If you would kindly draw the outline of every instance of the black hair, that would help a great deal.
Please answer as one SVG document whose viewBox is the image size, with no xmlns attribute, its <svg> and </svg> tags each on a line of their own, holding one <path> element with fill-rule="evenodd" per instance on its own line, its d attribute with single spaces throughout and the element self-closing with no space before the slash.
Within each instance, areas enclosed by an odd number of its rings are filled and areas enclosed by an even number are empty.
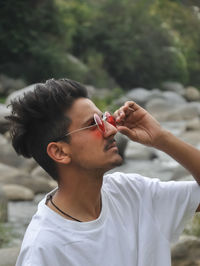
<svg viewBox="0 0 200 266">
<path fill-rule="evenodd" d="M 11 134 L 12 144 L 17 154 L 22 155 L 27 158 L 33 157 L 42 168 L 55 180 L 59 180 L 58 172 L 55 161 L 48 156 L 47 151 L 47 146 L 50 142 L 67 133 L 71 120 L 65 115 L 66 111 L 70 109 L 74 101 L 79 98 L 83 97 L 87 98 L 88 97 L 86 88 L 78 82 L 67 79 L 61 79 L 57 80 L 53 79 L 49 79 L 44 83 L 37 84 L 32 92 L 30 91 L 24 94 L 23 97 L 19 97 L 11 101 L 12 112 L 11 115 L 6 117 L 11 123 L 10 132 Z M 64 141 L 69 142 L 71 137 L 67 136 Z"/>
</svg>

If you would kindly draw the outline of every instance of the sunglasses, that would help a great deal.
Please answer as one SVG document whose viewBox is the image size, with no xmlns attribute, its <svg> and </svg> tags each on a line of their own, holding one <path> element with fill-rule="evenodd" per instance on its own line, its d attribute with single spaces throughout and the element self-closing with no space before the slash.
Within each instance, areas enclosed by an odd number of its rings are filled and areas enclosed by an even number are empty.
<svg viewBox="0 0 200 266">
<path fill-rule="evenodd" d="M 66 134 L 61 137 L 56 138 L 54 141 L 55 142 L 61 140 L 69 135 L 70 135 L 77 132 L 94 127 L 97 127 L 101 133 L 105 133 L 106 132 L 105 125 L 105 121 L 112 125 L 112 126 L 116 127 L 116 121 L 113 115 L 112 115 L 108 112 L 104 112 L 102 119 L 98 114 L 94 114 L 94 124 L 93 124 L 89 126 L 74 130 Z"/>
</svg>

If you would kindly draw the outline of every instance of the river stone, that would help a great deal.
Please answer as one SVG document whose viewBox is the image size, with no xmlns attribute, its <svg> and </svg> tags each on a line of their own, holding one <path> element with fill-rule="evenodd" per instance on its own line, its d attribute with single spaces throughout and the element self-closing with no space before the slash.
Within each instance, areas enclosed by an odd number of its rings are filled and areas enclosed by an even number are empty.
<svg viewBox="0 0 200 266">
<path fill-rule="evenodd" d="M 49 180 L 52 180 L 52 178 L 43 168 L 38 165 L 30 172 L 31 177 L 40 176 L 45 178 Z"/>
<path fill-rule="evenodd" d="M 166 113 L 170 112 L 168 111 L 175 107 L 174 104 L 174 103 L 167 101 L 164 99 L 158 98 L 154 98 L 156 99 L 150 99 L 152 100 L 148 101 L 145 107 L 146 110 L 151 113 L 154 117 L 160 121 L 164 120 L 165 116 L 166 118 Z"/>
<path fill-rule="evenodd" d="M 186 126 L 186 131 L 200 130 L 200 121 L 199 117 L 195 117 L 194 119 L 187 121 Z"/>
<path fill-rule="evenodd" d="M 186 131 L 181 134 L 180 135 L 179 137 L 184 141 L 191 144 L 192 145 L 193 145 L 198 148 L 198 147 L 200 144 L 200 134 L 198 130 L 196 131 Z"/>
<path fill-rule="evenodd" d="M 7 95 L 12 92 L 20 89 L 26 86 L 25 82 L 23 81 L 25 80 L 19 79 L 14 79 L 3 74 L 1 74 L 0 77 L 0 82 L 2 89 L 0 92 L 1 94 L 6 95 Z"/>
<path fill-rule="evenodd" d="M 189 171 L 188 171 L 183 167 L 180 165 L 178 165 L 173 171 L 173 173 L 171 179 L 174 180 L 183 180 L 186 176 L 188 179 L 189 174 L 190 175 Z"/>
<path fill-rule="evenodd" d="M 183 104 L 172 110 L 171 110 L 167 113 L 161 118 L 165 121 L 174 121 L 185 120 L 189 120 L 194 119 L 194 118 L 199 116 L 200 114 L 200 103 L 196 102 L 190 102 L 192 103 L 187 103 Z"/>
<path fill-rule="evenodd" d="M 0 223 L 5 222 L 7 222 L 8 218 L 8 203 L 7 198 L 3 189 L 0 186 Z"/>
<path fill-rule="evenodd" d="M 140 105 L 143 106 L 145 106 L 146 102 L 153 98 L 163 98 L 161 91 L 160 91 L 157 89 L 152 90 L 148 90 L 144 88 L 137 88 L 130 90 L 126 95 L 126 96 L 129 100 L 134 101 Z"/>
<path fill-rule="evenodd" d="M 137 160 L 150 160 L 154 158 L 155 158 L 155 150 L 153 148 L 147 147 L 136 142 L 129 141 L 127 145 L 127 147 L 125 151 L 124 157 L 128 159 Z"/>
<path fill-rule="evenodd" d="M 23 186 L 30 189 L 35 193 L 44 193 L 48 192 L 54 188 L 55 186 L 54 182 L 52 182 L 48 179 L 41 176 L 32 176 L 25 172 L 19 169 L 5 165 L 0 163 L 0 173 L 1 171 L 0 180 L 0 184 L 14 184 L 18 185 Z"/>
<path fill-rule="evenodd" d="M 172 256 L 173 266 L 192 265 L 192 266 L 199 265 L 200 259 L 200 239 L 194 236 L 184 236 L 184 235 L 180 238 L 179 242 L 172 247 Z"/>
<path fill-rule="evenodd" d="M 9 128 L 10 123 L 9 121 L 5 119 L 5 115 L 6 116 L 10 115 L 10 108 L 8 107 L 4 104 L 0 104 L 0 133 L 4 134 Z"/>
<path fill-rule="evenodd" d="M 187 87 L 185 91 L 184 97 L 189 101 L 200 101 L 200 92 L 197 88 L 193 87 L 189 86 L 191 87 Z"/>
<path fill-rule="evenodd" d="M 1 149 L 0 158 L 0 162 L 14 167 L 22 168 L 26 167 L 26 164 L 28 164 L 28 159 L 25 159 L 24 157 L 17 155 L 17 154 L 12 146 L 4 136 L 0 134 L 0 145 Z"/>
<path fill-rule="evenodd" d="M 8 248 L 4 248 L 0 249 L 0 266 L 13 266 L 17 263 L 16 262 L 20 249 L 20 247 L 10 247 Z"/>
<path fill-rule="evenodd" d="M 171 91 L 165 91 L 164 93 L 163 91 L 163 96 L 165 100 L 170 102 L 174 104 L 175 106 L 180 105 L 186 103 L 186 101 L 183 96 L 182 96 L 175 92 Z"/>
<path fill-rule="evenodd" d="M 16 201 L 23 200 L 27 201 L 29 200 L 33 200 L 34 198 L 34 194 L 32 190 L 20 185 L 12 184 L 5 184 L 7 185 L 3 185 L 2 188 L 4 191 L 8 200 L 18 200 Z"/>
<path fill-rule="evenodd" d="M 183 85 L 180 83 L 176 82 L 172 82 L 168 81 L 169 82 L 163 82 L 161 85 L 162 90 L 169 91 L 167 90 L 175 92 L 181 95 L 183 95 L 185 91 Z"/>
<path fill-rule="evenodd" d="M 117 145 L 119 152 L 119 153 L 122 157 L 123 158 L 124 158 L 124 154 L 127 146 L 128 140 L 128 138 L 124 135 L 120 133 L 118 133 L 115 135 L 116 143 L 117 141 Z"/>
</svg>

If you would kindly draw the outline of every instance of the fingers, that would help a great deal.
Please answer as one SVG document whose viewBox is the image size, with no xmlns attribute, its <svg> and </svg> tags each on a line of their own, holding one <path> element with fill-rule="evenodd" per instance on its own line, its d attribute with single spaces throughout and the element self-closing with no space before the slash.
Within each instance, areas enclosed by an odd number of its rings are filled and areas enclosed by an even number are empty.
<svg viewBox="0 0 200 266">
<path fill-rule="evenodd" d="M 116 111 L 115 111 L 114 115 L 117 123 L 122 123 L 125 119 L 125 117 L 129 115 L 129 114 L 134 112 L 135 110 L 136 103 L 132 101 L 127 101 L 123 106 Z"/>
</svg>

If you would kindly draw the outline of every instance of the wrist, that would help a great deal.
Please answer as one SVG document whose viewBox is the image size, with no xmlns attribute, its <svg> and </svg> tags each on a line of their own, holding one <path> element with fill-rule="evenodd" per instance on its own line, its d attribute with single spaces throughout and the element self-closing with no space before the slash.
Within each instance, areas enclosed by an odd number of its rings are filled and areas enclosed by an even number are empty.
<svg viewBox="0 0 200 266">
<path fill-rule="evenodd" d="M 167 151 L 165 150 L 169 147 L 170 141 L 173 137 L 174 137 L 172 133 L 167 130 L 163 129 L 162 130 L 159 135 L 156 139 L 154 144 L 153 147 L 157 149 L 163 151 Z"/>
</svg>

